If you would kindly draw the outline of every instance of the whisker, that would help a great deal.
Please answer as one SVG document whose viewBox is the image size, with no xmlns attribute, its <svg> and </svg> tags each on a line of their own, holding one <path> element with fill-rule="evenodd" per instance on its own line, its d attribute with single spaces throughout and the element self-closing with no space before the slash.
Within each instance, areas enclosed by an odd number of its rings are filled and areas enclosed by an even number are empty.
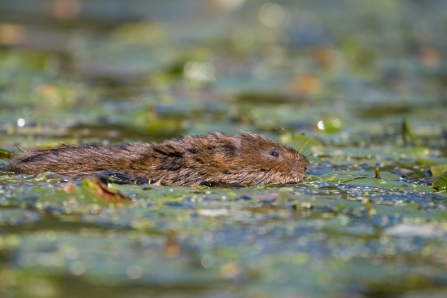
<svg viewBox="0 0 447 298">
<path fill-rule="evenodd" d="M 300 146 L 301 147 L 297 150 L 300 154 L 301 153 L 301 149 L 307 145 L 310 141 L 311 139 L 308 137 L 306 142 Z"/>
</svg>

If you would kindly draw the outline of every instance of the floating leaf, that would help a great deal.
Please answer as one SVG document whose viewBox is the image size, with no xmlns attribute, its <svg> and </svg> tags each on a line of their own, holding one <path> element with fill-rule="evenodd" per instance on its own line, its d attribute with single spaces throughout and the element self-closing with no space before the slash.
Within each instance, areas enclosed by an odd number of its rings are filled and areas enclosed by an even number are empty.
<svg viewBox="0 0 447 298">
<path fill-rule="evenodd" d="M 99 178 L 93 177 L 95 178 L 88 178 L 81 181 L 81 184 L 85 187 L 89 188 L 94 194 L 108 202 L 115 202 L 125 200 L 131 200 L 131 198 L 125 195 L 118 191 L 113 190 L 108 187 L 103 183 L 101 181 Z"/>
<path fill-rule="evenodd" d="M 367 186 L 376 187 L 380 189 L 386 189 L 390 190 L 395 189 L 405 191 L 413 191 L 428 192 L 432 192 L 433 190 L 430 186 L 422 185 L 411 183 L 383 179 L 369 178 L 361 178 L 351 181 L 346 182 L 344 183 L 350 185 Z"/>
<path fill-rule="evenodd" d="M 429 158 L 425 159 L 418 159 L 416 160 L 416 164 L 419 166 L 446 166 L 447 164 L 447 158 Z"/>
<path fill-rule="evenodd" d="M 447 172 L 447 166 L 445 165 L 440 165 L 438 166 L 431 166 L 430 169 L 431 174 L 433 178 L 435 178 L 441 175 L 442 173 Z"/>
<path fill-rule="evenodd" d="M 417 157 L 427 156 L 430 151 L 429 149 L 420 147 L 416 148 L 408 148 L 385 147 L 369 148 L 349 147 L 345 147 L 341 148 L 325 146 L 325 147 L 321 149 L 321 154 L 327 156 L 334 157 L 338 156 L 373 159 L 377 160 L 392 159 L 402 158 Z"/>
<path fill-rule="evenodd" d="M 306 176 L 305 181 L 306 182 L 322 181 L 326 182 L 335 183 L 343 183 L 357 179 L 364 178 L 365 178 L 365 176 L 360 174 L 360 173 L 352 171 L 338 171 L 336 172 L 328 172 L 318 176 L 312 175 L 310 175 Z"/>
<path fill-rule="evenodd" d="M 434 188 L 439 191 L 446 192 L 447 192 L 447 172 L 444 172 L 444 173 L 438 176 L 433 182 L 433 188 Z"/>
</svg>

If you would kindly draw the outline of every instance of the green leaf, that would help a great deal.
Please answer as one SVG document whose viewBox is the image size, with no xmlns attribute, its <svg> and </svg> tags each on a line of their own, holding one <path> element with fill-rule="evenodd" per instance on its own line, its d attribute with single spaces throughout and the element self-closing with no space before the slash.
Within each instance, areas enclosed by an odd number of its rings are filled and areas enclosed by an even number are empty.
<svg viewBox="0 0 447 298">
<path fill-rule="evenodd" d="M 8 159 L 12 157 L 12 154 L 8 151 L 4 149 L 0 148 L 0 159 Z"/>
<path fill-rule="evenodd" d="M 430 167 L 430 171 L 433 177 L 435 178 L 439 176 L 443 173 L 447 171 L 447 165 L 441 165 L 437 166 L 432 166 Z"/>
<path fill-rule="evenodd" d="M 439 191 L 446 192 L 447 192 L 447 171 L 437 177 L 433 182 L 433 188 L 434 188 Z"/>
</svg>

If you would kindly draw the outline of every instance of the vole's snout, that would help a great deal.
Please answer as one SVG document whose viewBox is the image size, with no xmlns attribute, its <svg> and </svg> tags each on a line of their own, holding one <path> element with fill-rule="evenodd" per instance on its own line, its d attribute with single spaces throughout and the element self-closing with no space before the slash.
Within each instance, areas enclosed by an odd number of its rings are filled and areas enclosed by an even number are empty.
<svg viewBox="0 0 447 298">
<path fill-rule="evenodd" d="M 293 162 L 289 164 L 289 168 L 291 169 L 292 175 L 293 176 L 302 176 L 302 175 L 304 171 L 301 163 L 297 162 Z"/>
</svg>

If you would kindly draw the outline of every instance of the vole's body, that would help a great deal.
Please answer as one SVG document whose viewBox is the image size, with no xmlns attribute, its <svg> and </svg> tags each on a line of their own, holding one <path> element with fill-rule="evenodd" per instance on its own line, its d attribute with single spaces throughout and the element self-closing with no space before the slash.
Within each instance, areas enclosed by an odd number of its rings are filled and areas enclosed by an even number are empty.
<svg viewBox="0 0 447 298">
<path fill-rule="evenodd" d="M 286 184 L 300 182 L 309 163 L 304 156 L 292 149 L 281 144 L 252 133 L 244 133 L 240 135 L 230 135 L 217 132 L 201 136 L 186 136 L 181 138 L 170 140 L 160 144 L 134 144 L 118 146 L 69 146 L 65 145 L 54 149 L 44 149 L 27 151 L 18 156 L 1 170 L 23 174 L 34 174 L 48 171 L 74 177 L 78 177 L 106 172 L 115 172 L 147 178 L 165 185 L 181 185 L 192 186 L 204 184 L 234 184 L 243 185 L 266 184 Z"/>
</svg>

